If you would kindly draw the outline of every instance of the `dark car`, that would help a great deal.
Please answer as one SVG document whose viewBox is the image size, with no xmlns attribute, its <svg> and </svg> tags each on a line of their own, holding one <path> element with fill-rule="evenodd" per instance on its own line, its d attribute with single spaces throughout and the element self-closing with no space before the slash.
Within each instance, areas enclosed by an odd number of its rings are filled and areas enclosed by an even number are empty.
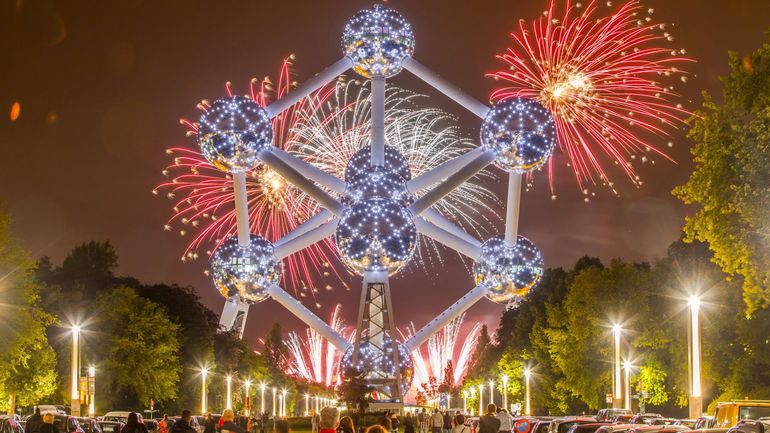
<svg viewBox="0 0 770 433">
<path fill-rule="evenodd" d="M 78 418 L 81 427 L 85 433 L 103 433 L 99 425 L 97 420 L 93 418 L 82 418 Z"/>
<path fill-rule="evenodd" d="M 99 421 L 98 423 L 103 433 L 120 433 L 125 425 L 123 422 L 117 421 Z"/>
<path fill-rule="evenodd" d="M 761 418 L 758 420 L 741 420 L 734 426 L 728 430 L 728 433 L 765 433 L 766 430 L 770 429 L 770 418 Z"/>
<path fill-rule="evenodd" d="M 69 415 L 54 415 L 53 424 L 56 425 L 61 433 L 85 433 L 78 420 L 76 417 Z"/>
<path fill-rule="evenodd" d="M 577 424 L 573 425 L 568 431 L 568 433 L 595 433 L 599 428 L 604 426 L 611 425 L 611 423 L 600 423 L 592 422 L 594 423 Z"/>
</svg>

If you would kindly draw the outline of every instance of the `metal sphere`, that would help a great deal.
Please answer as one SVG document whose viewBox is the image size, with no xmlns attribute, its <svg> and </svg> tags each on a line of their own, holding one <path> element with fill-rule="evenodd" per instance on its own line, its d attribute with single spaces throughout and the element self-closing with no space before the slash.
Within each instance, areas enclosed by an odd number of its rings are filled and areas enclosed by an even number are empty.
<svg viewBox="0 0 770 433">
<path fill-rule="evenodd" d="M 482 244 L 481 255 L 474 264 L 473 271 L 476 284 L 484 284 L 487 290 L 486 296 L 491 300 L 503 304 L 518 303 L 532 290 L 536 287 L 544 271 L 544 262 L 538 249 L 526 238 L 518 235 L 515 246 L 509 248 L 505 243 L 504 238 L 498 235 L 491 238 Z"/>
<path fill-rule="evenodd" d="M 252 169 L 258 162 L 258 152 L 272 144 L 273 132 L 270 119 L 266 111 L 252 99 L 240 95 L 216 100 L 206 112 L 201 115 L 198 130 L 198 142 L 203 154 L 209 162 L 221 170 L 228 172 L 246 171 Z"/>
<path fill-rule="evenodd" d="M 395 376 L 396 371 L 394 366 L 393 357 L 393 347 L 391 343 L 390 337 L 386 335 L 383 339 L 384 354 L 377 351 L 372 350 L 370 343 L 366 341 L 362 341 L 359 348 L 359 356 L 355 365 L 353 362 L 354 345 L 351 344 L 343 354 L 340 361 L 341 371 L 345 374 L 352 369 L 358 375 L 362 374 L 367 375 L 373 371 L 383 372 L 392 377 Z M 402 397 L 408 392 L 414 377 L 414 367 L 411 355 L 405 345 L 401 343 L 397 343 L 399 358 L 399 370 L 401 381 L 401 387 Z"/>
<path fill-rule="evenodd" d="M 410 24 L 397 12 L 390 8 L 377 4 L 371 8 L 360 11 L 349 20 L 345 27 L 342 40 L 343 53 L 352 60 L 354 70 L 363 77 L 369 78 L 376 76 L 388 77 L 397 74 L 402 68 L 402 63 L 405 58 L 413 54 L 415 42 L 413 33 Z"/>
<path fill-rule="evenodd" d="M 410 204 L 410 198 L 406 189 L 406 183 L 404 179 L 394 171 L 381 167 L 370 167 L 368 171 L 362 172 L 353 177 L 348 184 L 345 201 L 348 205 L 362 200 L 378 198 L 390 199 L 405 205 Z"/>
<path fill-rule="evenodd" d="M 211 259 L 211 274 L 218 290 L 226 298 L 238 295 L 242 300 L 252 304 L 260 302 L 268 298 L 268 287 L 279 282 L 281 275 L 281 263 L 275 258 L 273 245 L 261 236 L 251 235 L 248 247 L 241 247 L 236 236 L 230 236 L 216 249 Z"/>
<path fill-rule="evenodd" d="M 347 165 L 344 172 L 344 177 L 346 182 L 352 182 L 357 175 L 369 172 L 371 165 L 371 146 L 366 146 L 358 151 L 352 156 Z M 404 156 L 397 150 L 391 146 L 385 145 L 385 168 L 396 173 L 406 181 L 411 180 L 411 173 L 408 162 Z"/>
<path fill-rule="evenodd" d="M 366 271 L 386 271 L 390 274 L 401 268 L 414 254 L 417 242 L 417 231 L 411 215 L 400 203 L 389 199 L 366 199 L 355 203 L 343 212 L 335 234 L 337 246 L 341 260 L 355 272 L 362 275 Z"/>
<path fill-rule="evenodd" d="M 533 100 L 521 98 L 516 98 L 496 103 L 489 111 L 483 122 L 481 130 L 481 143 L 496 152 L 497 156 L 496 163 L 500 168 L 512 172 L 522 174 L 538 168 L 548 160 L 555 146 L 557 139 L 555 124 L 549 112 L 539 103 Z"/>
</svg>

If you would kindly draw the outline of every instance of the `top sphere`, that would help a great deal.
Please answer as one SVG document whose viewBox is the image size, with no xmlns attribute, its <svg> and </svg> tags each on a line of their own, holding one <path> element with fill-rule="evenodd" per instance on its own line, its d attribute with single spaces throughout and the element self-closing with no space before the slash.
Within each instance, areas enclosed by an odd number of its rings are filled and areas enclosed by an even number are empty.
<svg viewBox="0 0 770 433">
<path fill-rule="evenodd" d="M 273 132 L 270 119 L 266 111 L 252 99 L 242 96 L 234 96 L 216 100 L 206 112 L 201 115 L 198 131 L 198 142 L 203 154 L 211 164 L 226 172 L 235 172 L 251 170 L 258 162 L 258 152 L 272 144 Z"/>
<path fill-rule="evenodd" d="M 509 100 L 498 102 L 490 109 L 483 122 L 481 132 L 481 144 L 497 152 L 496 164 L 504 170 L 520 174 L 526 173 L 538 168 L 549 159 L 557 140 L 555 124 L 549 112 L 540 104 L 534 100 L 522 98 L 515 98 Z"/>
<path fill-rule="evenodd" d="M 415 41 L 410 24 L 397 12 L 390 8 L 377 4 L 371 8 L 360 11 L 349 20 L 345 27 L 342 40 L 343 53 L 352 60 L 354 70 L 363 77 L 370 78 L 374 76 L 390 77 L 400 72 L 404 58 L 413 54 Z"/>
</svg>

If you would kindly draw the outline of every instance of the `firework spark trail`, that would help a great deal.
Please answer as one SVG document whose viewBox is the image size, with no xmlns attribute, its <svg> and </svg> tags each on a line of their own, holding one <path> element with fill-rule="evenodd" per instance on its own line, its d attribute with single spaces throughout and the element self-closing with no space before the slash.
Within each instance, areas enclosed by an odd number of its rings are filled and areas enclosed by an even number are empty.
<svg viewBox="0 0 770 433">
<path fill-rule="evenodd" d="M 174 214 L 164 228 L 171 231 L 174 223 L 181 223 L 183 227 L 178 232 L 185 237 L 189 226 L 194 233 L 185 250 L 182 261 L 198 258 L 198 249 L 204 244 L 211 242 L 215 248 L 229 235 L 233 235 L 237 232 L 232 177 L 209 163 L 198 149 L 176 148 L 166 151 L 175 159 L 162 173 L 171 180 L 158 186 L 154 193 L 165 189 L 167 198 L 175 201 Z M 247 194 L 251 230 L 274 243 L 316 212 L 316 204 L 303 193 L 267 167 L 261 165 L 247 173 Z M 336 262 L 336 248 L 329 238 L 287 258 L 282 283 L 304 298 L 309 290 L 313 297 L 317 289 L 312 287 L 319 276 L 344 284 L 336 267 L 330 264 Z M 317 103 L 323 103 L 334 93 L 335 85 L 327 85 L 273 119 L 274 146 L 285 149 L 294 142 L 293 127 L 299 112 L 306 112 L 309 108 L 307 101 L 311 98 Z M 291 69 L 293 56 L 282 63 L 276 87 L 268 77 L 259 82 L 254 78 L 250 84 L 250 97 L 264 107 L 272 100 L 281 98 L 294 88 Z M 197 135 L 197 123 L 184 119 L 180 122 L 188 128 L 188 137 Z M 210 106 L 209 101 L 202 101 L 198 107 L 204 111 Z M 233 96 L 232 88 L 229 82 L 225 85 L 227 94 Z"/>
<path fill-rule="evenodd" d="M 600 183 L 613 187 L 601 162 L 601 151 L 621 168 L 636 186 L 642 184 L 631 162 L 640 153 L 642 162 L 647 162 L 647 152 L 668 158 L 664 152 L 647 141 L 646 137 L 666 137 L 672 129 L 678 128 L 691 113 L 675 102 L 679 95 L 658 80 L 676 75 L 684 83 L 688 76 L 676 66 L 693 60 L 684 57 L 685 51 L 662 47 L 663 41 L 674 40 L 662 24 L 654 24 L 649 16 L 643 17 L 644 9 L 637 0 L 627 2 L 609 16 L 598 16 L 598 1 L 592 1 L 586 6 L 566 0 L 563 15 L 557 15 L 556 5 L 563 0 L 550 0 L 548 10 L 528 27 L 524 20 L 519 22 L 518 31 L 511 34 L 515 45 L 497 57 L 509 65 L 509 71 L 501 71 L 490 74 L 493 78 L 508 82 L 510 86 L 497 89 L 490 95 L 493 100 L 527 97 L 540 101 L 554 116 L 560 146 L 566 154 L 579 185 Z M 553 157 L 549 163 L 549 180 L 553 191 Z"/>
<path fill-rule="evenodd" d="M 289 356 L 287 360 L 288 374 L 315 383 L 322 384 L 328 387 L 339 383 L 340 377 L 339 363 L 342 353 L 339 351 L 316 331 L 311 328 L 306 328 L 305 339 L 300 338 L 299 334 L 293 331 L 289 333 L 289 339 L 287 345 L 289 352 Z M 330 326 L 349 341 L 352 335 L 347 329 L 341 317 L 341 307 L 338 303 L 334 309 L 330 318 Z"/>
<path fill-rule="evenodd" d="M 356 152 L 369 144 L 371 134 L 369 89 L 357 81 L 337 82 L 336 92 L 326 101 L 308 101 L 312 109 L 297 113 L 300 117 L 295 125 L 295 143 L 290 147 L 295 155 L 338 177 L 343 177 L 346 164 Z M 476 146 L 473 141 L 462 137 L 453 117 L 443 111 L 432 108 L 415 108 L 424 96 L 391 86 L 386 96 L 385 124 L 385 143 L 400 151 L 408 162 L 414 177 L 448 160 L 464 153 Z M 499 200 L 485 185 L 498 181 L 494 172 L 484 171 L 481 175 L 465 183 L 435 205 L 437 211 L 473 234 L 482 237 L 488 234 L 493 226 L 500 218 L 497 211 Z M 424 268 L 436 261 L 442 262 L 443 247 L 425 237 L 421 237 L 416 262 L 418 267 Z"/>
</svg>

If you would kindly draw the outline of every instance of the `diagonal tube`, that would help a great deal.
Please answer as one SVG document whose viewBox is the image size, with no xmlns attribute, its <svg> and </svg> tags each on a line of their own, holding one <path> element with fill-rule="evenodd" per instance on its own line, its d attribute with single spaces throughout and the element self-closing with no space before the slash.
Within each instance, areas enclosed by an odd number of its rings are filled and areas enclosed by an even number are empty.
<svg viewBox="0 0 770 433">
<path fill-rule="evenodd" d="M 406 57 L 403 62 L 404 68 L 408 70 L 416 76 L 476 115 L 483 119 L 486 117 L 489 107 L 469 95 L 411 57 Z"/>
<path fill-rule="evenodd" d="M 329 342 L 343 352 L 348 348 L 348 342 L 344 338 L 331 327 L 301 303 L 288 293 L 277 285 L 274 284 L 268 287 L 268 294 L 276 301 L 317 332 Z"/>
<path fill-rule="evenodd" d="M 347 57 L 342 58 L 299 86 L 293 91 L 284 96 L 280 99 L 268 105 L 266 108 L 267 113 L 270 118 L 274 117 L 309 95 L 318 89 L 322 86 L 343 73 L 352 66 L 352 61 Z"/>
<path fill-rule="evenodd" d="M 290 255 L 322 240 L 334 234 L 339 221 L 340 220 L 334 219 L 324 223 L 319 226 L 289 240 L 285 242 L 280 242 L 275 245 L 274 249 L 274 253 L 277 259 L 280 260 Z"/>
<path fill-rule="evenodd" d="M 495 159 L 495 154 L 490 151 L 479 154 L 479 155 L 453 174 L 449 176 L 446 180 L 438 185 L 421 197 L 416 200 L 409 208 L 413 215 L 418 215 L 430 207 L 460 185 L 488 166 Z"/>
<path fill-rule="evenodd" d="M 273 147 L 268 150 L 277 156 L 277 157 L 307 178 L 330 190 L 341 194 L 345 192 L 346 188 L 346 182 L 295 156 L 279 148 Z"/>
<path fill-rule="evenodd" d="M 478 147 L 443 163 L 435 167 L 428 171 L 423 173 L 407 182 L 407 188 L 409 192 L 413 194 L 432 185 L 442 181 L 474 159 L 480 154 L 486 152 L 492 152 L 482 147 Z"/>
<path fill-rule="evenodd" d="M 406 341 L 405 345 L 409 352 L 411 353 L 424 343 L 432 335 L 461 314 L 473 305 L 485 295 L 486 289 L 483 285 L 479 284 L 427 324 Z"/>
<path fill-rule="evenodd" d="M 331 219 L 333 215 L 327 209 L 322 209 L 322 210 L 286 234 L 274 244 L 277 247 L 317 227 Z"/>
<path fill-rule="evenodd" d="M 479 240 L 445 217 L 433 208 L 429 208 L 421 214 L 424 219 L 442 229 L 449 232 L 458 237 L 472 244 L 480 246 Z"/>
<path fill-rule="evenodd" d="M 474 260 L 480 256 L 481 244 L 477 241 L 473 244 L 449 231 L 443 229 L 427 221 L 421 217 L 417 217 L 413 219 L 418 232 Z"/>
<path fill-rule="evenodd" d="M 337 200 L 329 194 L 289 165 L 270 150 L 264 150 L 259 155 L 260 159 L 285 179 L 293 184 L 311 197 L 335 215 L 340 215 L 345 207 Z"/>
<path fill-rule="evenodd" d="M 517 240 L 521 193 L 522 175 L 520 174 L 511 172 L 509 175 L 509 181 L 507 195 L 506 211 L 505 242 L 506 246 L 511 247 L 515 245 Z"/>
</svg>

